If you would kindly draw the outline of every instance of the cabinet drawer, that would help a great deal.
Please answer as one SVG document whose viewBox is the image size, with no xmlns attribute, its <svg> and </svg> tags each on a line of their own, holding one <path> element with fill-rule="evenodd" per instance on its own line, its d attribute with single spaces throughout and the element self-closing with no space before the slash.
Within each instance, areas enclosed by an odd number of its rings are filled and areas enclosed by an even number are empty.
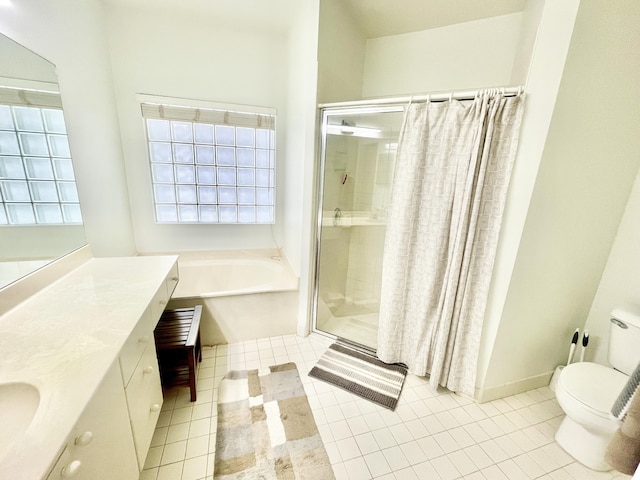
<svg viewBox="0 0 640 480">
<path fill-rule="evenodd" d="M 151 325 L 153 330 L 157 324 L 162 314 L 168 303 L 169 297 L 166 286 L 166 280 L 160 286 L 149 306 L 151 317 Z"/>
<path fill-rule="evenodd" d="M 139 471 L 134 452 L 134 446 L 129 425 L 125 395 L 118 368 L 114 363 L 89 404 L 70 433 L 63 451 L 46 480 L 59 480 L 69 478 L 76 480 L 138 480 Z"/>
<path fill-rule="evenodd" d="M 133 373 L 148 344 L 153 342 L 153 330 L 151 322 L 151 313 L 150 308 L 147 308 L 129 337 L 122 348 L 119 358 L 123 382 L 125 386 L 128 384 Z"/>
<path fill-rule="evenodd" d="M 155 343 L 150 342 L 147 347 L 131 378 L 125 390 L 136 451 L 140 469 L 143 467 L 163 401 L 163 398 L 155 347 Z"/>
<path fill-rule="evenodd" d="M 179 280 L 179 275 L 178 266 L 177 262 L 176 262 L 167 276 L 166 281 L 166 285 L 168 297 L 170 298 Z"/>
</svg>

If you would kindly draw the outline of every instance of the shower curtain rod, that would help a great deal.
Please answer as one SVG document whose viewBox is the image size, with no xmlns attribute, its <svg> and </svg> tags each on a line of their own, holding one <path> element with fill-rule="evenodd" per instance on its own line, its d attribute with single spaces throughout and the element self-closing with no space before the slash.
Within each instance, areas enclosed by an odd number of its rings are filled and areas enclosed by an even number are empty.
<svg viewBox="0 0 640 480">
<path fill-rule="evenodd" d="M 429 99 L 432 101 L 444 101 L 449 99 L 464 100 L 473 100 L 481 90 L 492 90 L 491 88 L 475 90 L 444 93 L 424 94 L 409 96 L 397 97 L 379 98 L 367 100 L 362 100 L 341 102 L 323 103 L 318 105 L 319 108 L 326 108 L 360 106 L 382 105 L 395 104 L 403 104 L 411 102 L 422 102 Z M 505 96 L 514 96 L 524 92 L 524 87 L 520 86 L 510 87 L 492 88 Z"/>
</svg>

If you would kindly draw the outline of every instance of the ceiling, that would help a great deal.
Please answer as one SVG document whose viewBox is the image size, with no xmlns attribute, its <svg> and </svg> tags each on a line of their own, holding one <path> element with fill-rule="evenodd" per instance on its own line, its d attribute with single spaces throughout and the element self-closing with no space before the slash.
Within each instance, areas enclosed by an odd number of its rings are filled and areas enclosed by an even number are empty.
<svg viewBox="0 0 640 480">
<path fill-rule="evenodd" d="M 355 21 L 360 27 L 365 39 L 429 29 L 523 11 L 526 0 L 336 0 L 346 6 Z M 308 0 L 101 0 L 105 5 L 114 7 L 151 9 L 157 12 L 167 12 L 173 15 L 198 15 L 204 18 L 223 18 L 227 25 L 249 25 L 257 29 L 272 29 L 283 31 L 289 29 L 292 18 L 291 12 L 301 3 Z"/>
<path fill-rule="evenodd" d="M 527 0 L 342 0 L 351 12 L 354 19 L 360 26 L 365 38 L 372 38 L 418 31 L 508 14 L 522 12 Z"/>
</svg>

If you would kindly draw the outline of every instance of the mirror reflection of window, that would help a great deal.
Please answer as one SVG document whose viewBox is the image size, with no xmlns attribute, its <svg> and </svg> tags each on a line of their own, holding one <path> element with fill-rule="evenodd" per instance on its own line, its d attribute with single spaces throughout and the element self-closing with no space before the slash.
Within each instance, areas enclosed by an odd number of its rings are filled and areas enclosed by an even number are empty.
<svg viewBox="0 0 640 480">
<path fill-rule="evenodd" d="M 65 224 L 80 224 L 82 220 L 60 98 L 56 93 L 0 86 L 0 195 L 2 202 L 0 212 L 0 225 Z"/>
</svg>

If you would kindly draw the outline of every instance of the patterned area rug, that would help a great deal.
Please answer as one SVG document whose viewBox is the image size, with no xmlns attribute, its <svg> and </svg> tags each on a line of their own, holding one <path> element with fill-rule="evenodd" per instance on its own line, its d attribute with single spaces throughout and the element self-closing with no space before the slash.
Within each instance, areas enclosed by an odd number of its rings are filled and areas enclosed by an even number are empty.
<svg viewBox="0 0 640 480">
<path fill-rule="evenodd" d="M 333 344 L 321 357 L 317 363 L 309 373 L 309 375 L 344 389 L 366 399 L 392 410 L 396 408 L 407 372 L 407 368 L 400 364 L 387 364 L 374 357 L 341 345 Z"/>
<path fill-rule="evenodd" d="M 314 480 L 319 479 L 335 479 L 333 471 L 318 430 L 295 364 L 288 363 L 258 370 L 230 371 L 220 382 L 218 397 L 218 422 L 215 459 L 214 478 L 219 480 L 238 479 L 291 480 L 296 479 Z"/>
</svg>

